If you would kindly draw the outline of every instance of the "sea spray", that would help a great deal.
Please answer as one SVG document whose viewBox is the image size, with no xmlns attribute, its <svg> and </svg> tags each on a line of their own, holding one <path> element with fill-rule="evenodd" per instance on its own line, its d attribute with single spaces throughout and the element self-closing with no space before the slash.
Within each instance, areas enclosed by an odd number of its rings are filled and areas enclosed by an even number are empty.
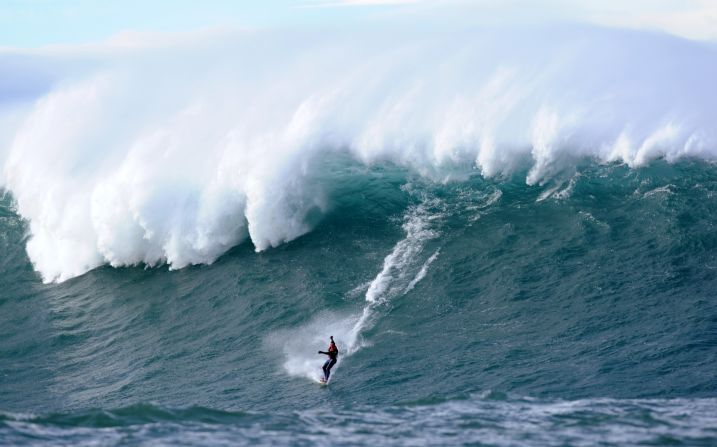
<svg viewBox="0 0 717 447">
<path fill-rule="evenodd" d="M 305 235 L 332 208 L 326 199 L 341 180 L 325 182 L 318 161 L 340 154 L 367 165 L 390 162 L 437 181 L 463 180 L 472 173 L 499 178 L 523 171 L 526 183 L 541 184 L 571 172 L 583 159 L 643 166 L 660 157 L 672 162 L 684 158 L 716 159 L 717 135 L 713 117 L 717 114 L 717 51 L 713 46 L 660 34 L 575 25 L 564 27 L 436 32 L 429 37 L 404 29 L 366 33 L 219 32 L 125 45 L 116 43 L 32 55 L 39 65 L 55 66 L 57 57 L 76 67 L 58 72 L 58 79 L 31 90 L 37 95 L 11 107 L 18 112 L 3 120 L 1 141 L 12 142 L 0 150 L 3 186 L 12 192 L 19 213 L 29 222 L 28 255 L 45 282 L 62 281 L 104 264 L 115 266 L 168 264 L 172 268 L 211 263 L 232 247 L 248 239 L 259 252 Z"/>
</svg>

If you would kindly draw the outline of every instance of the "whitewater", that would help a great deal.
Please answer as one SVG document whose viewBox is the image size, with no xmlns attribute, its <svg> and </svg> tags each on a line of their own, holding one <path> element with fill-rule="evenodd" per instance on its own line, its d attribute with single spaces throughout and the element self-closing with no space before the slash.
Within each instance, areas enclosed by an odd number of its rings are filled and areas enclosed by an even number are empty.
<svg viewBox="0 0 717 447">
<path fill-rule="evenodd" d="M 0 445 L 714 445 L 717 441 L 717 300 L 717 202 L 717 46 L 657 32 L 565 25 L 421 30 L 409 27 L 312 31 L 219 29 L 183 34 L 123 33 L 101 43 L 30 50 L 0 49 L 0 387 Z M 329 336 L 334 335 L 341 353 L 328 387 L 317 385 Z"/>
<path fill-rule="evenodd" d="M 308 232 L 331 207 L 326 198 L 337 181 L 320 161 L 343 154 L 366 165 L 388 161 L 440 182 L 464 178 L 476 171 L 487 177 L 502 177 L 527 167 L 526 182 L 532 186 L 565 175 L 584 159 L 641 166 L 654 159 L 715 158 L 716 62 L 714 47 L 665 35 L 590 27 L 566 27 L 552 29 L 448 32 L 427 37 L 415 32 L 393 32 L 388 46 L 386 31 L 374 33 L 297 34 L 257 31 L 215 33 L 156 42 L 142 36 L 123 36 L 98 47 L 23 55 L 5 54 L 2 58 L 32 67 L 38 84 L 26 88 L 35 93 L 4 112 L 3 185 L 13 194 L 19 214 L 31 224 L 27 252 L 45 282 L 63 281 L 104 264 L 119 266 L 167 264 L 173 268 L 209 263 L 249 237 L 257 252 L 275 247 Z"/>
</svg>

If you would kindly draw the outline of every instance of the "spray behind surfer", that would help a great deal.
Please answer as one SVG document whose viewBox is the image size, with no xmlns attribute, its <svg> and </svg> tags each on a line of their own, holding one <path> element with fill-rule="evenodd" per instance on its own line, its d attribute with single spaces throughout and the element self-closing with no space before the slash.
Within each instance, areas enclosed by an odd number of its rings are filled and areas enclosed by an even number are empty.
<svg viewBox="0 0 717 447">
<path fill-rule="evenodd" d="M 331 369 L 337 361 L 339 351 L 334 341 L 333 336 L 330 336 L 330 343 L 328 351 L 318 351 L 319 354 L 324 354 L 329 357 L 324 364 L 322 368 L 324 375 L 322 382 L 326 383 L 329 379 Z"/>
</svg>

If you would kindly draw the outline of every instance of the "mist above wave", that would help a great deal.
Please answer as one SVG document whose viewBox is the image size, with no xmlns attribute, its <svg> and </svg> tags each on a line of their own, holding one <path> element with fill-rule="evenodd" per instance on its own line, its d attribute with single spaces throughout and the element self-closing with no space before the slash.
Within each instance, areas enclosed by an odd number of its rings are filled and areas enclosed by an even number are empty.
<svg viewBox="0 0 717 447">
<path fill-rule="evenodd" d="M 18 211 L 29 223 L 28 255 L 45 281 L 62 281 L 101 265 L 169 264 L 172 269 L 212 261 L 248 237 L 259 252 L 311 231 L 311 216 L 328 211 L 327 194 L 340 177 L 330 175 L 321 161 L 338 153 L 364 164 L 390 162 L 443 182 L 473 169 L 486 176 L 502 176 L 527 167 L 526 183 L 537 184 L 570 169 L 583 158 L 641 166 L 656 158 L 696 157 L 711 160 L 717 155 L 717 83 L 717 51 L 706 45 L 659 34 L 577 26 L 573 27 L 418 33 L 412 31 L 332 33 L 242 32 L 190 36 L 162 41 L 118 40 L 89 49 L 65 50 L 64 58 L 75 51 L 96 62 L 68 72 L 40 93 L 33 105 L 5 105 L 1 141 L 10 141 L 2 156 L 3 182 L 16 199 Z"/>
</svg>

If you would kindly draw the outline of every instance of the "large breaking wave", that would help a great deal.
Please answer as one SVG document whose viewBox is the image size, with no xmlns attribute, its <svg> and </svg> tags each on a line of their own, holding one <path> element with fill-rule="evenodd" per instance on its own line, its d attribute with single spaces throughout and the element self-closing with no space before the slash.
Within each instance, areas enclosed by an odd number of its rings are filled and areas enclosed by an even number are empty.
<svg viewBox="0 0 717 447">
<path fill-rule="evenodd" d="M 329 193 L 343 180 L 326 160 L 347 158 L 363 164 L 393 163 L 439 182 L 457 180 L 476 173 L 493 178 L 524 171 L 530 185 L 568 174 L 582 161 L 619 162 L 638 167 L 660 157 L 671 161 L 686 157 L 713 160 L 717 154 L 717 50 L 705 44 L 660 34 L 578 26 L 573 27 L 443 32 L 427 36 L 412 32 L 328 33 L 235 32 L 185 37 L 159 44 L 126 40 L 95 47 L 32 55 L 48 67 L 64 57 L 73 70 L 64 70 L 29 99 L 2 104 L 2 181 L 15 199 L 18 212 L 29 222 L 28 255 L 46 282 L 63 281 L 101 265 L 169 264 L 172 269 L 212 261 L 248 237 L 259 252 L 310 232 L 313 223 L 331 208 Z"/>
</svg>

